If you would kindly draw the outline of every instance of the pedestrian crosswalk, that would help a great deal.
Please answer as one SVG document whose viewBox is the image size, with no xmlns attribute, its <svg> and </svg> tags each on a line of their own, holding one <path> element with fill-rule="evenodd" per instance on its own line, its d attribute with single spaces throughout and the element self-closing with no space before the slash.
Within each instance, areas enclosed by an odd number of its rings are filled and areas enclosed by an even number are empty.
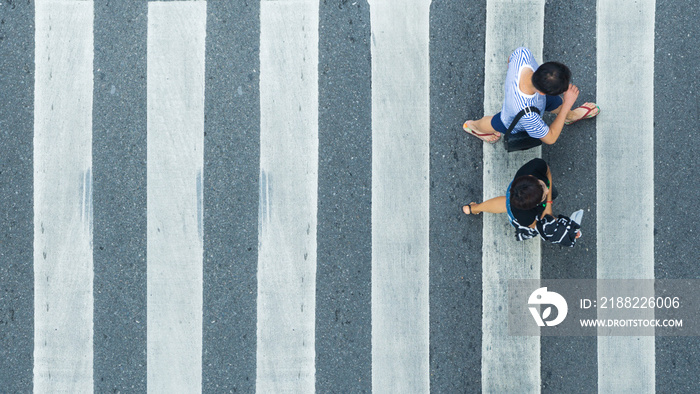
<svg viewBox="0 0 700 394">
<path fill-rule="evenodd" d="M 546 157 L 557 180 L 575 180 L 577 170 L 595 177 L 595 188 L 562 184 L 569 205 L 587 209 L 591 224 L 576 251 L 593 257 L 597 278 L 655 278 L 655 143 L 654 102 L 654 42 L 656 9 L 654 2 L 614 1 L 582 2 L 597 24 L 597 59 L 548 52 L 547 26 L 555 31 L 577 28 L 549 19 L 546 1 L 486 0 L 481 8 L 465 1 L 391 0 L 218 2 L 213 0 L 129 2 L 44 0 L 31 4 L 2 4 L 1 56 L 32 67 L 25 73 L 3 71 L 0 88 L 30 108 L 33 119 L 7 103 L 0 104 L 2 200 L 7 209 L 0 272 L 0 392 L 490 392 L 656 392 L 670 356 L 653 337 L 609 338 L 558 345 L 536 338 L 507 335 L 507 279 L 544 277 L 548 266 L 570 264 L 571 253 L 533 241 L 517 243 L 502 216 L 465 217 L 460 211 L 462 204 L 500 195 L 517 168 L 532 157 Z M 500 110 L 507 56 L 516 46 L 528 46 L 539 60 L 578 60 L 571 70 L 594 69 L 597 78 L 594 97 L 603 109 L 598 120 L 565 128 L 561 144 L 508 155 L 501 146 L 484 144 L 460 131 L 462 121 Z M 595 159 L 574 164 L 578 154 L 562 151 L 566 139 L 596 138 Z M 639 209 L 647 213 L 639 231 L 623 231 L 638 224 Z M 558 346 L 580 363 L 557 359 Z M 685 377 L 673 391 L 700 384 Z"/>
</svg>

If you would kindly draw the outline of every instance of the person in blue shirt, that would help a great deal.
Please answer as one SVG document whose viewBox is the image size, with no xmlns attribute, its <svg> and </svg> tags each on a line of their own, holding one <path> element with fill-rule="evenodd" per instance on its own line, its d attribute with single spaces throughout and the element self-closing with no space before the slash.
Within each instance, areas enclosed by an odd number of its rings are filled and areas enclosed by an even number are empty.
<svg viewBox="0 0 700 394">
<path fill-rule="evenodd" d="M 568 67 L 558 62 L 549 62 L 538 65 L 529 49 L 522 47 L 515 50 L 509 58 L 505 87 L 505 100 L 501 111 L 493 116 L 485 116 L 478 120 L 468 120 L 463 124 L 464 131 L 490 143 L 494 143 L 505 133 L 516 115 L 524 108 L 534 106 L 540 110 L 540 114 L 533 112 L 525 114 L 513 129 L 511 133 L 527 132 L 531 137 L 539 139 L 546 144 L 553 144 L 559 137 L 564 125 L 568 125 L 580 120 L 594 117 L 601 111 L 595 103 L 586 103 L 575 109 L 571 109 L 579 94 L 579 89 L 570 82 L 571 74 Z M 546 110 L 558 115 L 549 127 L 541 116 Z"/>
<path fill-rule="evenodd" d="M 464 214 L 478 214 L 483 212 L 494 213 L 508 213 L 511 222 L 515 221 L 516 225 L 534 228 L 537 220 L 543 218 L 546 214 L 552 215 L 552 204 L 557 195 L 552 183 L 552 176 L 549 166 L 543 159 L 536 158 L 531 160 L 520 168 L 516 173 L 513 180 L 509 186 L 506 195 L 493 198 L 480 203 L 473 202 L 462 207 Z"/>
<path fill-rule="evenodd" d="M 522 166 L 516 173 L 512 181 L 507 188 L 505 196 L 500 196 L 489 199 L 480 203 L 472 202 L 467 205 L 462 206 L 462 211 L 468 215 L 476 215 L 483 212 L 492 213 L 507 213 L 509 221 L 516 230 L 516 239 L 521 240 L 532 238 L 539 234 L 545 239 L 548 235 L 548 231 L 542 227 L 555 222 L 552 206 L 558 194 L 552 182 L 552 174 L 548 165 L 543 159 L 535 158 Z M 581 232 L 577 223 L 569 240 L 573 241 L 581 236 Z M 557 243 L 561 242 L 562 238 L 557 238 Z M 548 214 L 551 218 L 547 218 Z"/>
</svg>

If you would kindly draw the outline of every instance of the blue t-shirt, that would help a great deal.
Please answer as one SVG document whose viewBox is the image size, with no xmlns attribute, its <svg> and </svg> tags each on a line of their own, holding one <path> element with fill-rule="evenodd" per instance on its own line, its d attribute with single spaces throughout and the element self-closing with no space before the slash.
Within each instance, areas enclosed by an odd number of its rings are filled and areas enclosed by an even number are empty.
<svg viewBox="0 0 700 394">
<path fill-rule="evenodd" d="M 507 76 L 505 82 L 505 98 L 501 113 L 501 120 L 507 129 L 517 114 L 523 109 L 527 107 L 533 106 L 539 109 L 541 114 L 545 113 L 546 101 L 546 96 L 538 93 L 531 95 L 527 95 L 520 91 L 519 86 L 520 76 L 524 68 L 529 68 L 534 72 L 539 66 L 529 49 L 521 47 L 513 52 L 509 59 Z M 547 135 L 549 128 L 540 115 L 533 112 L 523 116 L 513 130 L 512 133 L 526 131 L 533 138 L 541 138 Z"/>
</svg>

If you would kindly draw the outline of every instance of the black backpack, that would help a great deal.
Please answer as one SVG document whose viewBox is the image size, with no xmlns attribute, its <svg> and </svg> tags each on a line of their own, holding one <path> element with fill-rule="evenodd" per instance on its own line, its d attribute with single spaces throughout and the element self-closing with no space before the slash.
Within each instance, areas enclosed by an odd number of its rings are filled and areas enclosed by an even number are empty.
<svg viewBox="0 0 700 394">
<path fill-rule="evenodd" d="M 510 152 L 525 150 L 533 148 L 542 145 L 542 140 L 530 137 L 527 132 L 522 132 L 511 134 L 513 129 L 521 118 L 527 113 L 534 112 L 540 115 L 540 111 L 536 107 L 532 106 L 530 107 L 526 107 L 517 114 L 504 136 L 504 146 L 507 151 Z"/>
</svg>

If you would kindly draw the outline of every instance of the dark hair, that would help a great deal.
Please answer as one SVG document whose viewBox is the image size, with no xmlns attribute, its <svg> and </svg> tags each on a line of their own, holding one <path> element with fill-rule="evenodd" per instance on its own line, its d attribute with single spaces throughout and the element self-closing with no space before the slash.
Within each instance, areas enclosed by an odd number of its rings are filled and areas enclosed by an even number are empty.
<svg viewBox="0 0 700 394">
<path fill-rule="evenodd" d="M 512 207 L 522 210 L 529 210 L 534 208 L 542 202 L 543 195 L 544 191 L 538 179 L 530 175 L 517 177 L 512 183 L 510 189 L 510 203 Z"/>
<path fill-rule="evenodd" d="M 568 89 L 571 77 L 571 73 L 568 67 L 562 63 L 554 62 L 548 62 L 539 66 L 532 76 L 532 84 L 537 90 L 547 95 L 560 95 Z"/>
</svg>

